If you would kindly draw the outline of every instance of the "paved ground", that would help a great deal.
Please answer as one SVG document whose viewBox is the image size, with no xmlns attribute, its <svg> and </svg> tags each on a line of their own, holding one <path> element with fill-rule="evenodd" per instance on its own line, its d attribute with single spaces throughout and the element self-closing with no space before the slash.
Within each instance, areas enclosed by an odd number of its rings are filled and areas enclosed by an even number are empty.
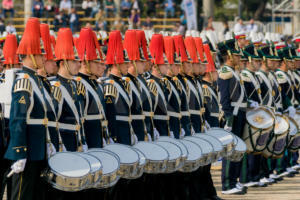
<svg viewBox="0 0 300 200">
<path fill-rule="evenodd" d="M 214 183 L 217 189 L 218 195 L 226 200 L 300 200 L 300 174 L 297 175 L 293 178 L 284 178 L 284 180 L 276 184 L 263 188 L 250 188 L 248 189 L 248 193 L 245 195 L 222 195 L 221 192 L 221 171 L 219 170 L 213 170 L 212 172 Z"/>
</svg>

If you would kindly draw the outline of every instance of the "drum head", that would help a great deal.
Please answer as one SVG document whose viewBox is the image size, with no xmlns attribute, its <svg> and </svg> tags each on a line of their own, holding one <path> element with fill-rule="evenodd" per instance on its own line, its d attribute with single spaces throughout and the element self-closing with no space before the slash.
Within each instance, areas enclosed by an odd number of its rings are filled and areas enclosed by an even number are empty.
<svg viewBox="0 0 300 200">
<path fill-rule="evenodd" d="M 164 148 L 163 147 L 158 145 L 151 142 L 141 142 L 143 141 L 139 142 L 135 145 L 132 147 L 136 148 L 141 151 L 145 155 L 148 160 L 155 161 L 159 161 L 168 160 L 169 156 L 168 151 Z"/>
<path fill-rule="evenodd" d="M 236 140 L 236 142 L 237 142 L 235 147 L 235 151 L 244 152 L 248 149 L 247 148 L 246 144 L 242 139 L 237 136 L 234 136 Z"/>
<path fill-rule="evenodd" d="M 90 154 L 98 158 L 101 162 L 103 167 L 102 171 L 103 175 L 112 173 L 118 170 L 120 165 L 119 163 L 119 159 L 117 155 L 112 152 L 111 152 L 107 150 L 101 149 L 102 150 L 98 149 L 100 150 L 92 150 L 88 151 L 88 154 Z"/>
<path fill-rule="evenodd" d="M 289 135 L 292 136 L 293 136 L 297 134 L 299 130 L 297 123 L 295 120 L 289 117 L 288 116 L 289 126 L 290 124 Z"/>
<path fill-rule="evenodd" d="M 56 153 L 55 155 L 48 159 L 48 163 L 51 169 L 61 175 L 68 177 L 74 177 L 76 178 L 85 176 L 90 173 L 91 169 L 91 167 L 88 161 L 84 158 L 80 156 L 75 153 L 63 152 L 59 153 Z"/>
<path fill-rule="evenodd" d="M 199 145 L 191 141 L 183 139 L 183 140 L 180 141 L 187 147 L 188 153 L 187 161 L 194 161 L 199 160 L 202 156 L 202 150 L 199 146 Z"/>
<path fill-rule="evenodd" d="M 132 148 L 128 146 L 121 144 L 112 144 L 105 146 L 104 149 L 110 150 L 118 155 L 120 159 L 120 163 L 123 164 L 130 164 L 134 163 L 139 162 L 139 156 L 137 152 Z"/>
<path fill-rule="evenodd" d="M 145 155 L 139 150 L 135 148 L 133 149 L 138 153 L 139 157 L 139 165 L 145 165 L 147 160 L 146 159 Z"/>
<path fill-rule="evenodd" d="M 202 150 L 202 154 L 208 154 L 214 151 L 213 146 L 208 142 L 200 138 L 191 136 L 188 136 L 184 138 L 184 139 L 194 142 L 199 145 Z"/>
<path fill-rule="evenodd" d="M 183 155 L 182 154 L 180 147 L 173 143 L 165 141 L 159 141 L 155 142 L 155 143 L 163 147 L 168 151 L 169 155 L 169 160 L 174 160 L 179 158 Z"/>
<path fill-rule="evenodd" d="M 212 145 L 213 145 L 214 151 L 218 151 L 219 152 L 223 150 L 223 147 L 221 142 L 216 138 L 210 135 L 203 133 L 199 133 L 201 134 L 195 134 L 192 136 L 200 138 L 208 142 Z"/>
<path fill-rule="evenodd" d="M 178 139 L 171 138 L 167 136 L 160 136 L 158 140 L 159 141 L 165 141 L 173 143 L 180 147 L 182 153 L 182 157 L 185 157 L 183 158 L 187 157 L 188 152 L 186 146 L 180 141 L 182 140 L 176 140 Z"/>
<path fill-rule="evenodd" d="M 232 143 L 234 138 L 232 134 L 228 132 L 223 129 L 219 128 L 214 128 L 210 129 L 205 133 L 212 136 L 218 139 L 223 145 L 224 146 L 225 146 Z"/>
<path fill-rule="evenodd" d="M 87 159 L 90 164 L 91 168 L 91 171 L 92 173 L 100 170 L 102 167 L 101 161 L 96 157 L 92 155 L 85 153 L 77 153 L 81 156 L 86 159 Z"/>
<path fill-rule="evenodd" d="M 254 127 L 260 129 L 267 129 L 273 126 L 274 122 L 274 120 L 273 116 L 270 112 L 270 111 L 262 107 L 259 108 L 254 110 L 251 110 L 247 111 L 246 116 L 246 118 L 249 124 Z"/>
<path fill-rule="evenodd" d="M 289 127 L 289 123 L 288 122 L 284 117 L 285 116 L 277 115 L 276 116 L 275 125 L 274 129 L 274 133 L 277 135 L 285 133 L 287 130 L 288 132 Z"/>
</svg>

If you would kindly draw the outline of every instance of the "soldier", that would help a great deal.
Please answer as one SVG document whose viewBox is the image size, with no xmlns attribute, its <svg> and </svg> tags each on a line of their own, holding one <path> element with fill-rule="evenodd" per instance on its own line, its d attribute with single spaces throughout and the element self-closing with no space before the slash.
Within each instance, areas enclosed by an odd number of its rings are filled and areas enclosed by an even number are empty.
<svg viewBox="0 0 300 200">
<path fill-rule="evenodd" d="M 220 101 L 225 115 L 226 123 L 224 129 L 230 131 L 239 137 L 242 137 L 244 126 L 246 122 L 246 112 L 247 102 L 244 89 L 243 83 L 240 79 L 238 73 L 238 67 L 240 56 L 240 52 L 235 47 L 235 40 L 228 40 L 218 44 L 218 48 L 224 61 L 224 65 L 219 72 L 218 85 L 220 92 Z M 245 192 L 241 188 L 237 188 L 237 179 L 240 173 L 240 162 L 231 162 L 223 158 L 222 165 L 222 194 L 244 194 Z"/>
<path fill-rule="evenodd" d="M 9 126 L 11 138 L 5 156 L 9 160 L 15 161 L 11 167 L 13 175 L 12 176 L 12 190 L 11 199 L 40 199 L 38 190 L 43 189 L 39 187 L 40 175 L 46 160 L 46 137 L 48 120 L 47 119 L 47 112 L 45 102 L 43 95 L 43 86 L 40 79 L 38 78 L 36 70 L 42 68 L 44 64 L 44 58 L 41 52 L 40 45 L 40 26 L 38 18 L 30 18 L 27 22 L 23 36 L 17 51 L 18 54 L 23 56 L 23 67 L 14 83 L 12 93 L 12 101 L 11 105 Z"/>
</svg>

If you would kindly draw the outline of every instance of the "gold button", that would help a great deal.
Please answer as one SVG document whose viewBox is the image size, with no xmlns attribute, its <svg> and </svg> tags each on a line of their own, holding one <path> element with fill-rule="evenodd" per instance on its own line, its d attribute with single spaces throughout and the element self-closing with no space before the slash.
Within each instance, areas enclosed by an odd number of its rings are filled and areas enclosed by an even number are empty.
<svg viewBox="0 0 300 200">
<path fill-rule="evenodd" d="M 16 152 L 19 153 L 21 151 L 18 149 L 16 149 Z"/>
<path fill-rule="evenodd" d="M 24 148 L 25 153 L 27 150 L 27 148 Z"/>
</svg>

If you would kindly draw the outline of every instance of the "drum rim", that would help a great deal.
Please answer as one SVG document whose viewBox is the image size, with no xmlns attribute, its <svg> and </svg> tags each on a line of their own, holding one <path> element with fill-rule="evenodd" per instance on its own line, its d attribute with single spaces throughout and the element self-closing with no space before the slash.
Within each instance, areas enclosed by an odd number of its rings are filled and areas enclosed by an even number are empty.
<svg viewBox="0 0 300 200">
<path fill-rule="evenodd" d="M 275 117 L 278 116 L 282 118 L 286 121 L 288 125 L 288 129 L 285 131 L 281 133 L 275 133 L 275 126 L 274 129 L 274 134 L 276 135 L 280 135 L 289 134 L 289 129 L 290 127 L 287 116 L 283 114 L 275 114 Z"/>
<path fill-rule="evenodd" d="M 192 135 L 196 137 L 200 136 L 199 139 L 201 136 L 208 137 L 212 138 L 220 144 L 221 148 L 221 149 L 222 150 L 218 151 L 214 149 L 214 151 L 218 152 L 223 151 L 224 148 L 222 142 L 215 137 L 211 135 L 205 133 L 203 134 L 198 134 Z M 210 141 L 206 140 L 206 138 L 200 138 L 203 139 L 212 144 Z M 215 146 L 213 145 L 212 145 L 213 147 Z"/>
<path fill-rule="evenodd" d="M 262 128 L 258 128 L 249 123 L 248 119 L 247 118 L 247 112 L 246 114 L 246 118 L 247 122 L 250 126 L 251 127 L 255 128 L 256 129 L 261 129 L 266 130 L 272 127 L 273 126 L 274 126 L 275 121 L 274 114 L 269 110 L 265 107 L 263 106 L 258 107 L 260 108 L 254 109 L 247 109 L 250 111 L 254 111 L 260 109 L 261 109 L 268 113 L 271 117 L 273 122 L 271 126 L 270 127 Z"/>
<path fill-rule="evenodd" d="M 138 159 L 136 159 L 138 160 L 133 162 L 127 163 L 122 163 L 121 161 L 121 157 L 120 160 L 120 165 L 126 165 L 124 166 L 129 165 L 133 165 L 137 163 L 139 163 L 139 155 L 135 150 L 135 149 L 128 145 L 117 143 L 113 143 L 115 144 L 110 144 L 104 147 L 104 149 L 112 151 L 110 149 L 106 149 L 106 147 L 113 146 L 121 146 L 131 150 L 136 153 Z M 111 151 L 114 153 L 116 152 Z M 120 157 L 119 154 L 118 156 Z"/>
<path fill-rule="evenodd" d="M 226 143 L 224 142 L 226 141 L 222 142 L 223 141 L 219 140 L 219 138 L 213 135 L 214 133 L 215 132 L 208 133 L 211 131 L 216 130 L 223 131 L 227 133 L 232 136 L 233 136 L 234 134 L 222 128 L 216 127 L 214 127 L 210 129 L 204 134 L 210 135 L 216 138 L 221 142 L 224 148 L 225 147 L 228 145 L 233 143 L 233 141 L 234 137 L 232 137 L 232 140 L 230 142 Z"/>
<path fill-rule="evenodd" d="M 144 143 L 148 145 L 148 144 L 153 145 L 155 145 L 162 149 L 167 153 L 167 157 L 162 159 L 163 160 L 158 160 L 150 159 L 146 157 L 147 160 L 149 160 L 147 161 L 151 163 L 156 162 L 161 162 L 168 161 L 169 159 L 169 154 L 167 150 L 163 147 L 159 145 L 154 143 L 155 142 L 149 142 L 141 141 L 136 144 L 142 144 Z M 133 144 L 133 148 L 137 148 L 138 149 L 135 144 L 134 146 Z M 138 150 L 140 150 L 145 154 L 141 149 Z"/>
<path fill-rule="evenodd" d="M 285 116 L 289 119 L 287 120 L 291 120 L 293 122 L 297 129 L 297 132 L 293 135 L 292 135 L 289 133 L 290 136 L 296 136 L 299 132 L 300 134 L 300 128 L 296 120 L 290 117 L 291 116 Z"/>
<path fill-rule="evenodd" d="M 177 147 L 180 151 L 180 156 L 177 158 L 170 160 L 170 153 L 169 156 L 169 160 L 168 158 L 169 163 L 171 161 L 176 161 L 178 159 L 182 158 L 182 151 L 179 145 L 176 144 L 168 141 L 155 141 L 158 142 L 165 143 L 169 143 Z M 168 152 L 169 153 L 168 149 L 164 147 Z M 162 145 L 158 144 L 159 145 L 163 147 Z"/>
<path fill-rule="evenodd" d="M 188 156 L 186 160 L 188 162 L 196 162 L 200 160 L 203 156 L 205 156 L 202 151 L 202 148 L 199 146 L 200 145 L 192 141 L 188 140 L 185 139 L 185 138 L 181 139 L 185 142 L 194 144 L 194 145 L 198 147 L 200 151 L 200 155 L 199 158 L 198 158 L 194 160 L 188 160 Z M 188 148 L 187 149 L 188 151 Z"/>
<path fill-rule="evenodd" d="M 181 139 L 178 139 L 172 138 L 168 136 L 163 136 L 159 137 L 159 138 L 158 141 L 161 141 L 159 139 L 162 138 L 166 138 L 167 140 L 167 138 L 171 140 L 166 142 L 168 142 L 173 143 L 178 146 L 180 147 L 182 153 L 183 155 L 182 149 L 179 145 L 174 142 L 175 141 L 181 144 L 185 149 L 187 153 L 186 156 L 182 155 L 181 157 L 186 158 L 188 155 L 188 151 L 186 145 L 184 145 L 181 141 Z M 163 139 L 162 141 L 164 141 Z"/>
<path fill-rule="evenodd" d="M 73 179 L 84 178 L 88 176 L 91 172 L 91 166 L 88 160 L 85 158 L 79 155 L 75 152 L 57 152 L 57 153 L 48 159 L 48 165 L 50 168 L 52 172 L 56 172 L 54 173 L 63 177 L 65 177 L 69 179 Z M 49 160 L 54 156 L 58 154 L 71 154 L 79 157 L 85 160 L 88 164 L 90 168 L 88 173 L 84 175 L 76 177 L 69 177 L 58 172 L 52 168 L 51 167 L 49 163 Z"/>
<path fill-rule="evenodd" d="M 136 148 L 133 148 L 132 146 L 132 148 L 143 155 L 145 159 L 145 163 L 144 164 L 140 164 L 140 162 L 139 162 L 139 166 L 145 166 L 148 162 L 148 160 L 143 152 Z M 139 156 L 139 160 L 140 160 L 140 154 Z"/>
<path fill-rule="evenodd" d="M 89 154 L 86 152 L 78 152 L 79 154 L 78 153 L 79 156 L 83 155 L 87 155 L 93 157 L 97 160 L 99 161 L 100 165 L 100 169 L 99 169 L 94 172 L 90 172 L 93 173 L 97 172 L 103 169 L 103 166 L 101 160 L 99 159 L 95 156 L 91 154 Z"/>
<path fill-rule="evenodd" d="M 202 151 L 202 155 L 206 156 L 212 153 L 214 153 L 214 149 L 212 145 L 208 142 L 207 143 L 211 146 L 212 150 L 212 151 L 207 152 L 209 153 L 204 154 L 203 152 L 203 148 L 198 144 Z M 197 139 L 200 140 L 204 141 L 200 138 L 199 138 L 191 136 L 188 136 L 184 138 L 187 138 L 185 139 L 192 138 L 196 138 L 197 141 Z M 206 142 L 205 139 L 204 142 Z"/>
</svg>

